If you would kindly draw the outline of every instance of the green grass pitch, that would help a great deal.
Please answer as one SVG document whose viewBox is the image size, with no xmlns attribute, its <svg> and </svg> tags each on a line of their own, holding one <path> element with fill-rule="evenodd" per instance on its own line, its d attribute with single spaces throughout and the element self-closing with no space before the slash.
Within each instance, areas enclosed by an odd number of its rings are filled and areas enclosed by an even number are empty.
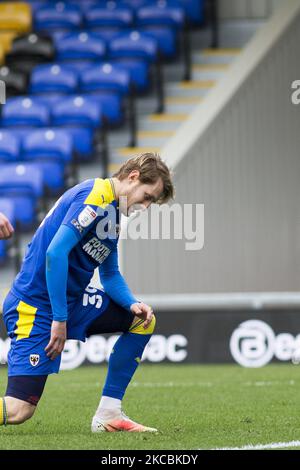
<svg viewBox="0 0 300 470">
<path fill-rule="evenodd" d="M 179 449 L 205 449 L 285 442 L 300 440 L 300 390 L 299 367 L 291 364 L 274 364 L 258 369 L 247 369 L 234 365 L 153 365 L 143 364 L 136 373 L 124 398 L 124 411 L 132 418 L 142 423 L 159 429 L 159 434 L 111 433 L 91 434 L 90 429 L 90 422 L 99 400 L 107 368 L 102 366 L 84 367 L 71 371 L 65 371 L 49 377 L 44 394 L 33 418 L 20 426 L 0 427 L 0 449 L 107 449 L 111 450 L 140 449 Z M 6 369 L 3 365 L 0 369 L 0 395 L 4 394 L 6 383 Z"/>
</svg>

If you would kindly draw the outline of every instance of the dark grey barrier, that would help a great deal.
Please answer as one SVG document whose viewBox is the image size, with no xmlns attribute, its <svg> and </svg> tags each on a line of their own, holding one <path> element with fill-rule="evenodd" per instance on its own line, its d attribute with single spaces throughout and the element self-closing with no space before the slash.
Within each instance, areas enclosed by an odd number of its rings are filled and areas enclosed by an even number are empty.
<svg viewBox="0 0 300 470">
<path fill-rule="evenodd" d="M 246 367 L 259 367 L 273 361 L 300 361 L 300 309 L 279 309 L 271 310 L 221 310 L 165 311 L 156 313 L 157 321 L 157 328 L 143 356 L 143 360 L 153 363 L 169 362 L 174 363 L 237 363 Z M 117 335 L 98 335 L 90 338 L 84 343 L 68 341 L 63 355 L 62 369 L 71 369 L 83 364 L 98 364 L 107 360 Z M 9 341 L 6 336 L 3 324 L 0 319 L 0 362 L 5 362 Z"/>
</svg>

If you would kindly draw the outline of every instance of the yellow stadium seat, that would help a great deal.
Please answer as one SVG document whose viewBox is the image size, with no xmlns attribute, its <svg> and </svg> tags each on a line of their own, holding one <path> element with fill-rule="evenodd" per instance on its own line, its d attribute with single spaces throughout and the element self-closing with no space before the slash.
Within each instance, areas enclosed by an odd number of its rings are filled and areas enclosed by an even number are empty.
<svg viewBox="0 0 300 470">
<path fill-rule="evenodd" d="M 21 33 L 25 33 L 31 31 L 32 22 L 32 18 L 30 5 L 25 3 L 9 2 L 0 3 L 0 31 L 13 31 Z"/>
<path fill-rule="evenodd" d="M 15 32 L 6 32 L 0 31 L 0 45 L 1 45 L 3 49 L 5 54 L 10 51 L 12 42 L 13 40 L 17 35 L 17 33 Z"/>
<path fill-rule="evenodd" d="M 4 62 L 5 53 L 4 52 L 3 46 L 0 44 L 0 64 L 1 66 Z"/>
</svg>

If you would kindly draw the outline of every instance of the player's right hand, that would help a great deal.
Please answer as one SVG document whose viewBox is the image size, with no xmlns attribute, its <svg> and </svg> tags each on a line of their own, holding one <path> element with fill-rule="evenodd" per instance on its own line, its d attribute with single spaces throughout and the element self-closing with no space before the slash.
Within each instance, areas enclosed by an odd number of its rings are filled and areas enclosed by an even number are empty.
<svg viewBox="0 0 300 470">
<path fill-rule="evenodd" d="M 61 322 L 57 321 L 53 321 L 51 328 L 51 335 L 50 340 L 48 344 L 45 349 L 48 357 L 53 360 L 62 353 L 65 344 L 66 338 L 66 321 Z"/>
<path fill-rule="evenodd" d="M 130 309 L 133 314 L 144 319 L 144 320 L 143 326 L 145 330 L 149 325 L 150 324 L 153 317 L 153 309 L 148 305 L 142 302 L 138 302 L 131 305 Z"/>
<path fill-rule="evenodd" d="M 3 215 L 5 214 L 0 213 L 0 240 L 2 239 L 6 239 L 10 238 L 13 234 L 14 233 L 14 229 L 7 218 Z"/>
</svg>

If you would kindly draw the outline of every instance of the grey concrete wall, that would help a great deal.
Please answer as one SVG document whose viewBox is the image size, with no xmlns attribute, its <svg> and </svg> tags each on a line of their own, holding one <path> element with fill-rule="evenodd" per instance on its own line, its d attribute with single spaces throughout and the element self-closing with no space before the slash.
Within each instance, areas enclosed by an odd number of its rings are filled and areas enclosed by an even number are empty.
<svg viewBox="0 0 300 470">
<path fill-rule="evenodd" d="M 175 170 L 176 202 L 185 203 L 203 203 L 205 207 L 205 247 L 199 252 L 186 252 L 184 240 L 158 241 L 127 240 L 122 243 L 122 269 L 133 291 L 146 294 L 287 291 L 299 291 L 300 276 L 300 107 L 291 103 L 291 83 L 300 77 L 299 45 L 300 41 L 300 3 L 295 0 L 286 0 L 286 7 L 262 29 L 243 53 L 227 76 L 200 106 L 163 151 L 163 155 Z"/>
</svg>

